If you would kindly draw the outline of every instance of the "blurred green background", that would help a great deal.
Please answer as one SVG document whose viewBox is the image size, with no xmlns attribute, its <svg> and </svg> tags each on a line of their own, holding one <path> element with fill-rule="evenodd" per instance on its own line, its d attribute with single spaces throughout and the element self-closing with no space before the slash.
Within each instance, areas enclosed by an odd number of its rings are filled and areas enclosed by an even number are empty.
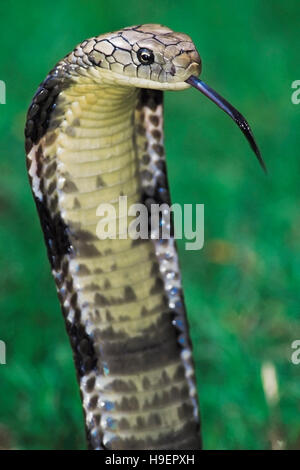
<svg viewBox="0 0 300 470">
<path fill-rule="evenodd" d="M 203 61 L 203 79 L 242 111 L 251 123 L 269 170 L 267 177 L 263 174 L 243 137 L 232 121 L 195 90 L 165 95 L 165 126 L 169 176 L 173 203 L 205 203 L 205 247 L 200 252 L 185 251 L 183 243 L 179 243 L 182 271 L 194 349 L 203 425 L 204 445 L 206 449 L 247 449 L 300 448 L 300 367 L 291 363 L 291 342 L 300 338 L 299 309 L 300 305 L 299 192 L 300 107 L 291 103 L 291 83 L 299 77 L 299 4 L 297 0 L 263 2 L 259 0 L 197 1 L 69 0 L 62 2 L 41 2 L 28 0 L 0 2 L 1 40 L 0 77 L 7 85 L 7 105 L 0 105 L 0 339 L 7 343 L 7 365 L 0 365 L 0 446 L 24 449 L 80 449 L 85 447 L 82 413 L 70 350 L 25 169 L 23 130 L 26 110 L 37 87 L 55 63 L 83 39 L 134 24 L 156 22 L 189 34 L 197 46 Z M 274 391 L 271 395 L 265 393 L 263 383 Z"/>
</svg>

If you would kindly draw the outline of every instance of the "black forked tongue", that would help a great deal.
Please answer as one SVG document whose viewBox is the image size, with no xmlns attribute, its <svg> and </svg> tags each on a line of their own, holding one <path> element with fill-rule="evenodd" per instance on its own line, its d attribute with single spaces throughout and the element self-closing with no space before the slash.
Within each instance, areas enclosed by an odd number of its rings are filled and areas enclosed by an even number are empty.
<svg viewBox="0 0 300 470">
<path fill-rule="evenodd" d="M 248 123 L 241 113 L 238 111 L 229 103 L 215 91 L 195 76 L 191 76 L 185 81 L 189 84 L 197 89 L 201 92 L 211 100 L 219 107 L 229 115 L 236 123 L 244 134 L 256 156 L 261 166 L 266 173 L 267 171 L 266 167 L 254 138 L 252 131 Z"/>
</svg>

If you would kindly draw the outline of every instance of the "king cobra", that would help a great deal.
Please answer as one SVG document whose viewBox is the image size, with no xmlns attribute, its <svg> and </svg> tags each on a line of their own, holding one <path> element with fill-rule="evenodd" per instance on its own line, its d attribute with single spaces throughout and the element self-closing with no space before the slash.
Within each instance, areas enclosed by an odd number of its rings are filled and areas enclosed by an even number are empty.
<svg viewBox="0 0 300 470">
<path fill-rule="evenodd" d="M 28 110 L 25 133 L 28 175 L 41 223 L 61 306 L 72 348 L 84 413 L 88 447 L 92 449 L 201 449 L 200 424 L 192 352 L 174 236 L 164 239 L 150 230 L 146 240 L 121 237 L 101 239 L 97 236 L 97 209 L 101 203 L 109 203 L 118 210 L 119 196 L 127 196 L 129 204 L 142 203 L 148 208 L 153 204 L 170 204 L 163 137 L 163 90 L 184 90 L 192 86 L 204 93 L 236 121 L 248 140 L 263 168 L 264 164 L 247 121 L 235 108 L 197 77 L 201 70 L 201 59 L 190 37 L 161 25 L 145 24 L 86 39 L 78 45 L 53 68 L 39 87 Z M 166 213 L 162 212 L 160 222 L 167 222 Z"/>
</svg>

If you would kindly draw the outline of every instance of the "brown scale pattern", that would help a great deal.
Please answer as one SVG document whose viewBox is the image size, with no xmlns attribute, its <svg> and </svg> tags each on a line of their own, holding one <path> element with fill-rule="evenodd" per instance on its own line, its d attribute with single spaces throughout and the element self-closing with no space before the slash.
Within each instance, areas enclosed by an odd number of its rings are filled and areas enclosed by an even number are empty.
<svg viewBox="0 0 300 470">
<path fill-rule="evenodd" d="M 146 205 L 170 203 L 170 194 L 168 184 L 167 174 L 163 141 L 163 116 L 160 108 L 163 104 L 163 95 L 161 91 L 147 90 L 142 90 L 140 102 L 136 112 L 139 125 L 139 137 L 137 141 L 140 148 L 140 176 L 144 190 L 143 198 Z M 166 240 L 161 239 L 154 243 L 159 247 L 159 256 L 157 251 L 158 259 L 165 260 L 171 253 L 175 260 L 169 269 L 161 273 L 165 283 L 166 292 L 171 292 L 176 289 L 176 295 L 175 299 L 169 296 L 169 305 L 174 313 L 173 325 L 177 328 L 178 340 L 181 347 L 191 350 L 191 342 L 189 337 L 185 306 L 182 288 L 180 280 L 180 271 L 177 256 L 177 251 L 175 241 L 171 244 Z M 194 363 L 191 356 L 184 361 L 190 382 L 193 386 L 194 410 L 198 413 L 198 406 L 195 391 Z M 173 220 L 170 216 L 170 234 L 173 235 Z M 174 285 L 170 284 L 169 278 L 172 279 L 171 283 L 175 281 Z M 149 191 L 153 197 L 148 197 Z M 150 133 L 153 139 L 146 134 Z M 148 151 L 147 155 L 142 151 Z M 145 178 L 145 171 L 148 176 Z M 164 218 L 161 214 L 162 222 Z M 175 286 L 179 284 L 179 288 Z"/>
</svg>

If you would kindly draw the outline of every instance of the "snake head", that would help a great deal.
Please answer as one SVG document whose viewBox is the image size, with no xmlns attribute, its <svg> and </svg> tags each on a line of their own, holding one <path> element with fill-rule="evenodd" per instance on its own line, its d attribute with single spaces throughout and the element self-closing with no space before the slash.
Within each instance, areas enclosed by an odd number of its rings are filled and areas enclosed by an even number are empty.
<svg viewBox="0 0 300 470">
<path fill-rule="evenodd" d="M 192 75 L 199 75 L 201 71 L 201 59 L 190 37 L 182 33 L 176 33 L 164 26 L 153 24 L 134 26 L 93 38 L 80 44 L 69 57 L 68 60 L 75 64 L 86 67 L 90 64 L 100 69 L 101 80 L 108 84 L 121 85 L 164 90 L 174 90 L 185 89 L 190 86 L 185 81 Z"/>
<path fill-rule="evenodd" d="M 198 52 L 191 38 L 187 34 L 174 32 L 170 28 L 156 24 L 146 24 L 125 28 L 121 30 L 92 38 L 81 43 L 75 49 L 65 60 L 70 63 L 76 68 L 92 70 L 101 83 L 108 86 L 128 86 L 141 88 L 165 90 L 182 90 L 193 86 L 215 103 L 234 120 L 247 139 L 261 166 L 266 172 L 266 167 L 254 138 L 251 128 L 242 114 L 214 90 L 198 78 L 201 72 L 201 60 Z"/>
</svg>

